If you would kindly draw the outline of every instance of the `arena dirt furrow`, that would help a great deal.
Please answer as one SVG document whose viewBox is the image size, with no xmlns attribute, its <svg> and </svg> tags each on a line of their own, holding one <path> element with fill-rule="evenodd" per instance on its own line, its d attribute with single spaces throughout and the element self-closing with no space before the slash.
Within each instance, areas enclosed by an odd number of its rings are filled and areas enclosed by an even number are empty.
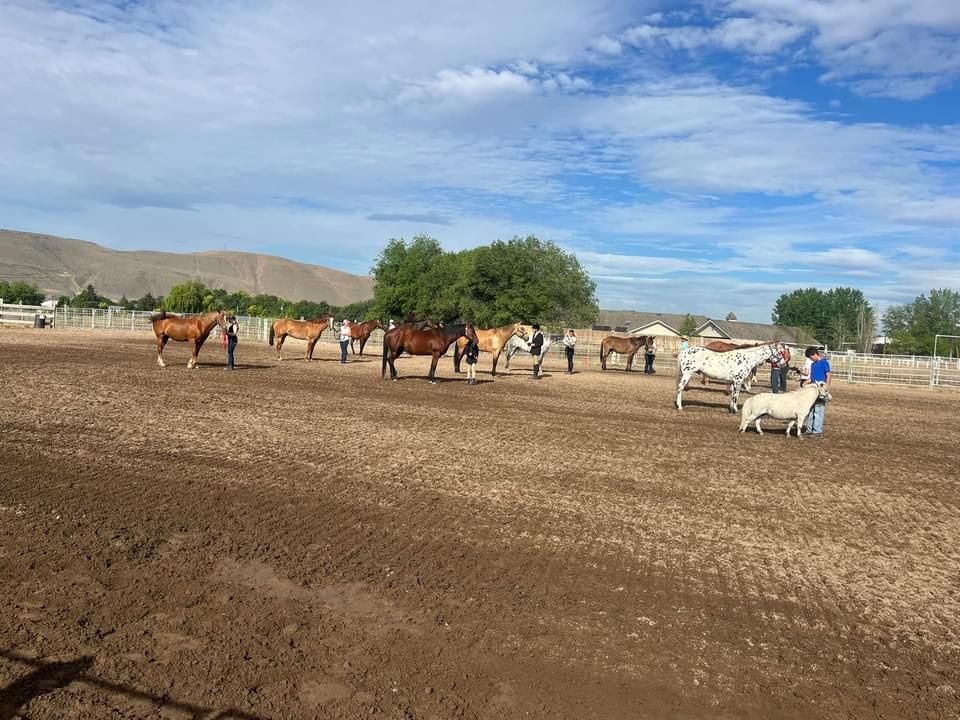
<svg viewBox="0 0 960 720">
<path fill-rule="evenodd" d="M 960 717 L 960 496 L 955 468 L 957 394 L 914 389 L 837 385 L 823 442 L 787 440 L 775 422 L 764 437 L 737 434 L 720 386 L 690 390 L 683 413 L 673 410 L 673 379 L 665 362 L 659 375 L 587 372 L 568 377 L 548 362 L 548 378 L 534 382 L 521 369 L 473 387 L 454 379 L 450 357 L 440 361 L 441 384 L 427 385 L 423 360 L 401 359 L 399 383 L 379 380 L 379 357 L 340 366 L 330 345 L 318 345 L 318 362 L 275 361 L 271 347 L 244 343 L 239 372 L 223 373 L 220 346 L 205 347 L 199 371 L 186 371 L 186 348 L 168 345 L 168 369 L 157 369 L 150 336 L 4 330 L 0 342 L 0 568 L 0 718 L 355 717 L 414 718 L 661 718 Z"/>
</svg>

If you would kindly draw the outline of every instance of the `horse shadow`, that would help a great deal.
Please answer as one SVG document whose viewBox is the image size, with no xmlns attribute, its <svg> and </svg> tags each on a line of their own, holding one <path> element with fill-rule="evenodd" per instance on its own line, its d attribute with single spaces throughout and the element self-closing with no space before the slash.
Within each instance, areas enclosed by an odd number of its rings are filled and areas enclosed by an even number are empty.
<svg viewBox="0 0 960 720">
<path fill-rule="evenodd" d="M 263 370 L 275 367 L 275 365 L 269 365 L 250 363 L 236 363 L 234 370 L 236 371 L 249 370 Z M 205 362 L 197 362 L 197 368 L 215 369 L 219 368 L 226 369 L 226 365 L 221 363 Z"/>
</svg>

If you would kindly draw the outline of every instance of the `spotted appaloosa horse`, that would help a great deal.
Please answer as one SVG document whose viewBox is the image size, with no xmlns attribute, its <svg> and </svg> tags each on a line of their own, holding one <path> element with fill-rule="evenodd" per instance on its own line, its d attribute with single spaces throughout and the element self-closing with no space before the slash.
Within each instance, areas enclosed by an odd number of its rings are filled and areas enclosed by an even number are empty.
<svg viewBox="0 0 960 720">
<path fill-rule="evenodd" d="M 731 382 L 729 410 L 732 414 L 738 412 L 737 399 L 745 381 L 754 368 L 763 362 L 772 361 L 780 367 L 783 363 L 783 345 L 779 343 L 772 343 L 751 348 L 734 350 L 720 353 L 701 347 L 692 347 L 681 351 L 678 356 L 679 381 L 676 400 L 677 409 L 682 409 L 682 394 L 688 382 L 696 372 L 700 372 L 712 378 Z"/>
</svg>

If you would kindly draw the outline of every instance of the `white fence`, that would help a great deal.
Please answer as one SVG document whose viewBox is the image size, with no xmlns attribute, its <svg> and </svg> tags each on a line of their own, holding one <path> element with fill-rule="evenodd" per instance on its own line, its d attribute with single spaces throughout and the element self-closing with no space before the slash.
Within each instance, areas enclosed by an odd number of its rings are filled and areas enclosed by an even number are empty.
<svg viewBox="0 0 960 720">
<path fill-rule="evenodd" d="M 850 382 L 960 388 L 960 359 L 943 357 L 887 355 L 855 353 L 836 353 L 829 356 L 835 379 Z M 32 326 L 37 315 L 44 313 L 48 327 L 151 333 L 150 312 L 112 309 L 90 309 L 58 307 L 54 310 L 36 306 L 0 304 L 0 325 Z M 583 369 L 599 367 L 599 334 L 583 330 L 577 345 L 576 368 Z M 241 339 L 266 342 L 273 319 L 239 316 L 238 321 Z M 673 373 L 676 338 L 664 338 L 655 365 L 661 373 Z M 381 352 L 383 334 L 375 330 L 366 346 L 366 352 L 375 355 Z M 548 362 L 562 363 L 564 356 L 562 345 L 556 342 L 548 351 Z M 626 362 L 623 356 L 611 355 L 607 362 L 609 368 L 622 368 Z M 338 342 L 337 332 L 325 331 L 320 343 L 334 345 Z M 641 371 L 643 366 L 643 356 L 635 357 L 634 370 Z"/>
</svg>

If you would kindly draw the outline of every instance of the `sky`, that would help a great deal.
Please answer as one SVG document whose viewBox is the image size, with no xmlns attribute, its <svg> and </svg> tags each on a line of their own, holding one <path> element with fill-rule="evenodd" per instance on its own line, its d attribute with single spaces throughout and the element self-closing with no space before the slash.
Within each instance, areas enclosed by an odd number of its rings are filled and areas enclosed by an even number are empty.
<svg viewBox="0 0 960 720">
<path fill-rule="evenodd" d="M 766 323 L 778 295 L 802 287 L 858 286 L 880 311 L 938 287 L 960 288 L 960 3 L 943 0 L 706 0 L 685 3 L 648 0 L 463 0 L 329 3 L 229 0 L 0 1 L 0 226 L 91 240 L 113 248 L 175 251 L 232 250 L 267 253 L 365 274 L 388 239 L 429 234 L 451 251 L 532 234 L 573 251 L 596 282 L 601 307 L 725 316 Z"/>
</svg>

